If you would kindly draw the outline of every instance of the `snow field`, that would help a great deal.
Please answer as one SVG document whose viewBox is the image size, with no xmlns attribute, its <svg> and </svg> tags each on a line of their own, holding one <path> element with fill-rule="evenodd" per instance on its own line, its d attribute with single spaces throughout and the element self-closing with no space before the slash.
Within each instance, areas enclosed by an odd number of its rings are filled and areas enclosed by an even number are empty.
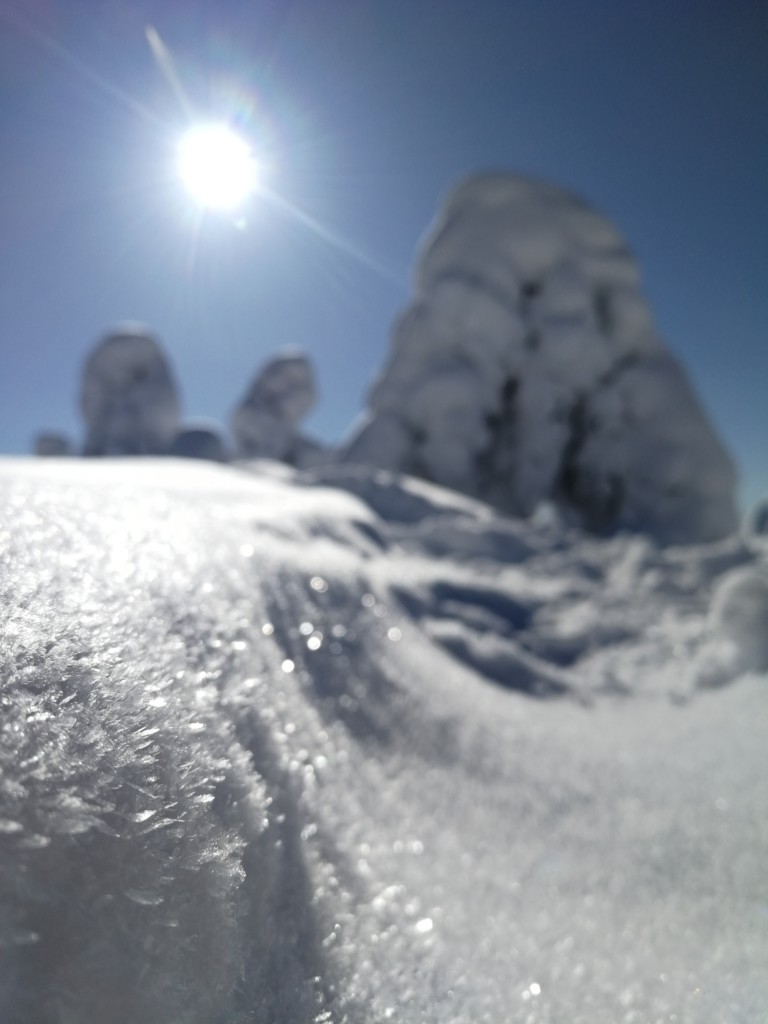
<svg viewBox="0 0 768 1024">
<path fill-rule="evenodd" d="M 589 538 L 543 513 L 529 523 L 497 516 L 488 506 L 410 478 L 336 466 L 300 473 L 267 461 L 236 468 L 168 460 L 0 463 L 3 699 L 0 787 L 0 1019 L 9 1024 L 324 1022 L 424 1021 L 445 1024 L 644 1024 L 648 1021 L 751 1024 L 766 1017 L 768 783 L 765 768 L 766 690 L 756 662 L 721 664 L 716 680 L 700 674 L 710 644 L 748 639 L 764 619 L 761 558 L 738 538 L 695 548 L 661 549 L 641 537 Z"/>
</svg>

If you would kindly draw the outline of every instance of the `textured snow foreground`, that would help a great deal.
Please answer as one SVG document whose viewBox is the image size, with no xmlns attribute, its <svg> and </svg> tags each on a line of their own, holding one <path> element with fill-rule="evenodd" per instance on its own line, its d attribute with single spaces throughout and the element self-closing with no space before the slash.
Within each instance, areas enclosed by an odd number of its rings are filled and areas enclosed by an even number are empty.
<svg viewBox="0 0 768 1024">
<path fill-rule="evenodd" d="M 340 467 L 302 475 L 265 463 L 242 469 L 161 460 L 5 462 L 0 463 L 3 511 L 2 738 L 0 745 L 0 1017 L 4 1024 L 272 1024 L 415 1022 L 514 1024 L 758 1024 L 768 1019 L 768 803 L 766 678 L 747 669 L 765 665 L 765 564 L 738 541 L 663 553 L 638 537 L 601 541 L 563 532 L 544 516 L 524 524 L 428 484 Z"/>
</svg>

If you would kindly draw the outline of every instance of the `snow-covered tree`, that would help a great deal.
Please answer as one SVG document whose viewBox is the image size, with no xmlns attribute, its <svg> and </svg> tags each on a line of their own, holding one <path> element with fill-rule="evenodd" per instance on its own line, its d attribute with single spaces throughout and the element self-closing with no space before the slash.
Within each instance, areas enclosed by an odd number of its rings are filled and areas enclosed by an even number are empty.
<svg viewBox="0 0 768 1024">
<path fill-rule="evenodd" d="M 736 529 L 735 472 L 730 459 L 708 421 L 681 368 L 659 339 L 640 287 L 638 271 L 625 242 L 610 221 L 563 189 L 518 177 L 489 175 L 469 179 L 453 192 L 425 240 L 416 270 L 416 296 L 395 327 L 389 361 L 370 393 L 367 412 L 344 447 L 342 458 L 421 476 L 481 498 L 510 513 L 528 515 L 544 500 L 553 501 L 567 517 L 599 533 L 624 528 L 645 531 L 666 543 L 714 539 Z"/>
<path fill-rule="evenodd" d="M 155 336 L 142 324 L 126 323 L 120 325 L 104 337 L 91 353 L 85 364 L 81 395 L 81 408 L 86 424 L 85 455 L 137 455 L 166 453 L 179 429 L 179 403 L 176 386 L 168 363 Z"/>
<path fill-rule="evenodd" d="M 242 458 L 271 458 L 298 466 L 312 466 L 328 461 L 328 456 L 322 446 L 298 433 L 298 424 L 314 405 L 316 394 L 312 367 L 306 355 L 295 350 L 288 350 L 270 359 L 259 372 L 232 415 L 232 429 L 236 442 L 238 455 Z"/>
</svg>

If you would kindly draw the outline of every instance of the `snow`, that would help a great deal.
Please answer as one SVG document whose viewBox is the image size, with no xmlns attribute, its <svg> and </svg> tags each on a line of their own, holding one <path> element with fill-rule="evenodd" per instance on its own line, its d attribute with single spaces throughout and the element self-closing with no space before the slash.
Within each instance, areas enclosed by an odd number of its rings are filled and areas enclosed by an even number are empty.
<svg viewBox="0 0 768 1024">
<path fill-rule="evenodd" d="M 0 1016 L 4 1024 L 129 1022 L 203 1024 L 418 1021 L 445 1024 L 713 1024 L 752 1024 L 768 1015 L 765 845 L 768 841 L 766 664 L 720 661 L 716 679 L 701 672 L 714 647 L 768 636 L 764 556 L 737 536 L 700 547 L 666 548 L 628 534 L 603 541 L 562 525 L 550 507 L 527 521 L 500 516 L 488 506 L 420 480 L 346 465 L 299 471 L 265 460 L 238 467 L 171 459 L 71 460 L 0 460 L 2 558 L 0 813 Z"/>
<path fill-rule="evenodd" d="M 85 364 L 81 393 L 81 408 L 86 424 L 86 436 L 84 451 L 85 455 L 128 455 L 161 454 L 167 452 L 179 428 L 179 401 L 169 365 L 154 335 L 142 325 L 130 322 L 118 326 L 95 347 Z"/>
<path fill-rule="evenodd" d="M 513 176 L 485 175 L 467 180 L 451 193 L 423 246 L 417 269 L 415 298 L 396 325 L 389 362 L 371 391 L 368 406 L 340 451 L 330 450 L 299 431 L 300 424 L 316 400 L 314 373 L 306 354 L 290 348 L 262 366 L 232 414 L 233 455 L 237 460 L 272 459 L 306 471 L 342 463 L 408 473 L 474 497 L 516 516 L 530 516 L 547 504 L 562 522 L 605 536 L 628 530 L 651 536 L 661 544 L 698 543 L 725 538 L 737 529 L 734 467 L 703 412 L 683 370 L 656 334 L 635 263 L 622 237 L 610 221 L 561 188 Z M 85 366 L 81 404 L 86 423 L 85 455 L 174 455 L 222 462 L 230 460 L 229 446 L 216 426 L 180 422 L 178 397 L 169 364 L 154 335 L 139 323 L 120 324 L 93 350 Z M 54 456 L 68 452 L 66 439 L 45 433 L 37 439 L 36 453 Z"/>
<path fill-rule="evenodd" d="M 738 670 L 768 671 L 768 565 L 741 567 L 725 574 L 718 582 L 711 604 L 711 629 L 723 652 L 721 656 Z"/>
<path fill-rule="evenodd" d="M 422 247 L 416 271 L 414 299 L 395 327 L 389 361 L 370 392 L 366 414 L 353 430 L 342 453 L 346 461 L 414 474 L 480 498 L 517 515 L 530 515 L 543 500 L 554 501 L 566 518 L 602 535 L 623 528 L 649 533 L 663 543 L 710 541 L 730 534 L 737 526 L 734 467 L 702 410 L 683 371 L 658 337 L 629 248 L 610 221 L 562 189 L 518 177 L 485 175 L 466 180 L 448 198 Z"/>
</svg>

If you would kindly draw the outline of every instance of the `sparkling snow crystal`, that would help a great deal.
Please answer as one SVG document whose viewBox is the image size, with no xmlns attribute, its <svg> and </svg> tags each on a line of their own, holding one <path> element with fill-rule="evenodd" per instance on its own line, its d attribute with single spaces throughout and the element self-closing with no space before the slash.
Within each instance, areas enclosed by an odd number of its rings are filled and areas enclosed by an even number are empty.
<svg viewBox="0 0 768 1024">
<path fill-rule="evenodd" d="M 389 362 L 370 393 L 368 414 L 348 442 L 345 459 L 415 474 L 481 498 L 510 513 L 528 515 L 544 500 L 553 500 L 567 518 L 599 533 L 625 528 L 648 532 L 663 542 L 702 541 L 724 536 L 736 527 L 734 467 L 700 407 L 681 368 L 657 336 L 648 307 L 640 291 L 638 271 L 622 237 L 607 219 L 562 189 L 510 176 L 481 176 L 465 182 L 451 196 L 425 242 L 416 273 L 416 296 L 396 325 Z"/>
</svg>

